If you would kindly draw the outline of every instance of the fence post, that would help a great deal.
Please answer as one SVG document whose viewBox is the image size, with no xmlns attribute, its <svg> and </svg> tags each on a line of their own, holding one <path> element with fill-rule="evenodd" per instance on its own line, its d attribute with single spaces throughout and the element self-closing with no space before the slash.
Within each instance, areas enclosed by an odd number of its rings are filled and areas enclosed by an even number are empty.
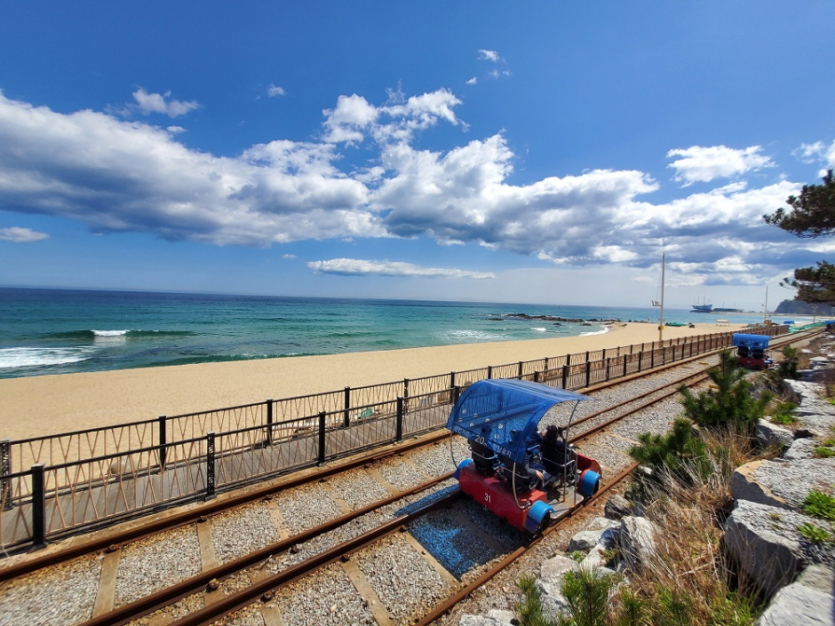
<svg viewBox="0 0 835 626">
<path fill-rule="evenodd" d="M 519 380 L 522 380 L 523 372 L 523 361 L 519 361 L 518 368 L 518 376 Z"/>
<path fill-rule="evenodd" d="M 461 389 L 460 386 L 456 385 L 453 389 L 453 393 L 452 404 L 454 405 L 459 400 L 460 396 Z"/>
<path fill-rule="evenodd" d="M 534 371 L 534 381 L 535 383 L 539 383 L 540 381 L 540 374 L 539 370 L 535 370 L 537 371 Z"/>
<path fill-rule="evenodd" d="M 492 366 L 488 366 L 487 371 L 487 379 L 492 379 Z"/>
<path fill-rule="evenodd" d="M 216 433 L 211 430 L 207 435 L 206 475 L 206 492 L 205 499 L 208 500 L 215 497 L 216 489 L 215 462 L 215 441 Z"/>
<path fill-rule="evenodd" d="M 569 365 L 567 364 L 563 366 L 562 377 L 562 389 L 567 389 L 568 373 L 569 369 Z"/>
<path fill-rule="evenodd" d="M 585 387 L 589 387 L 590 385 L 591 362 L 591 361 L 587 360 L 586 363 L 586 380 Z"/>
<path fill-rule="evenodd" d="M 409 396 L 409 386 L 410 382 L 408 378 L 404 378 L 404 398 L 408 398 Z"/>
<path fill-rule="evenodd" d="M 404 402 L 402 397 L 397 397 L 396 405 L 397 409 L 396 420 L 396 435 L 395 440 L 398 442 L 402 441 L 403 437 L 403 428 L 404 406 Z"/>
<path fill-rule="evenodd" d="M 0 500 L 3 504 L 3 510 L 8 510 L 12 508 L 12 502 L 11 479 L 1 477 L 11 473 L 12 460 L 11 457 L 11 441 L 7 439 L 0 441 Z"/>
<path fill-rule="evenodd" d="M 628 357 L 625 353 L 623 356 L 623 371 L 622 376 L 624 377 L 628 374 L 627 370 L 628 363 L 627 361 Z"/>
<path fill-rule="evenodd" d="M 324 464 L 325 460 L 325 451 L 326 411 L 319 412 L 318 433 L 318 465 Z"/>
<path fill-rule="evenodd" d="M 606 362 L 605 369 L 605 380 L 608 382 L 610 379 L 610 359 L 606 359 L 605 364 Z"/>
<path fill-rule="evenodd" d="M 643 354 L 643 350 L 642 349 L 639 353 L 638 368 L 638 372 L 641 372 L 642 370 Z"/>
<path fill-rule="evenodd" d="M 167 418 L 163 415 L 158 418 L 158 451 L 160 470 L 163 471 L 166 463 L 167 451 L 166 445 L 167 443 L 167 430 L 166 426 L 167 422 Z"/>
<path fill-rule="evenodd" d="M 350 425 L 350 394 L 351 388 L 346 386 L 344 390 L 344 404 L 343 423 L 343 427 L 347 429 Z"/>
<path fill-rule="evenodd" d="M 273 445 L 273 400 L 269 398 L 266 402 L 266 411 L 267 433 L 267 437 L 266 442 L 268 446 Z"/>
<path fill-rule="evenodd" d="M 652 345 L 651 354 L 650 365 L 651 369 L 655 367 L 655 342 L 653 342 Z"/>
<path fill-rule="evenodd" d="M 549 370 L 549 357 L 545 357 L 544 360 L 544 370 L 547 371 Z"/>
<path fill-rule="evenodd" d="M 44 463 L 39 463 L 31 466 L 32 488 L 32 521 L 33 547 L 38 548 L 44 547 L 46 543 L 46 525 L 45 496 Z"/>
<path fill-rule="evenodd" d="M 453 371 L 450 374 L 450 388 L 454 388 L 455 387 L 456 379 L 456 373 L 457 372 Z"/>
</svg>

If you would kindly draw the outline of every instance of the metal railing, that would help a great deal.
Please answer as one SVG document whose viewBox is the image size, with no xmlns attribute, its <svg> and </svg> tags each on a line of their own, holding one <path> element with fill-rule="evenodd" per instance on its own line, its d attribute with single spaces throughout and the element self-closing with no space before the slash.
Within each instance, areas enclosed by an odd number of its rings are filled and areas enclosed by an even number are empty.
<svg viewBox="0 0 835 626">
<path fill-rule="evenodd" d="M 212 497 L 219 491 L 304 468 L 443 427 L 450 408 L 463 388 L 483 378 L 515 378 L 531 380 L 557 388 L 577 390 L 730 345 L 732 332 L 707 335 L 527 361 L 311 395 L 154 419 L 113 426 L 14 441 L 0 441 L 0 548 L 7 550 L 29 545 L 42 546 L 49 537 L 58 537 L 80 528 L 101 526 L 111 521 L 195 499 Z M 787 327 L 771 326 L 751 329 L 759 334 L 784 335 Z"/>
</svg>

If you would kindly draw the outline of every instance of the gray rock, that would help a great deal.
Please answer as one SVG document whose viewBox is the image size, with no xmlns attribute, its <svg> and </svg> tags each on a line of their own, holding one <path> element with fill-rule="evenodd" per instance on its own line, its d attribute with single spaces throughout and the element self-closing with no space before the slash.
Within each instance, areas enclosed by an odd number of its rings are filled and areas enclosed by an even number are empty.
<svg viewBox="0 0 835 626">
<path fill-rule="evenodd" d="M 488 617 L 498 620 L 504 624 L 510 624 L 515 619 L 515 615 L 512 611 L 501 609 L 492 609 L 488 611 Z"/>
<path fill-rule="evenodd" d="M 784 453 L 783 458 L 788 461 L 794 461 L 814 458 L 814 450 L 819 444 L 815 439 L 809 438 L 802 438 L 795 440 L 788 450 Z"/>
<path fill-rule="evenodd" d="M 779 590 L 766 610 L 757 622 L 757 626 L 835 626 L 835 597 L 832 590 L 834 581 L 832 569 L 817 565 L 806 569 L 797 581 Z"/>
<path fill-rule="evenodd" d="M 764 448 L 772 447 L 778 447 L 781 451 L 789 447 L 794 442 L 794 436 L 793 432 L 765 420 L 759 420 L 756 430 L 756 437 L 758 441 Z"/>
<path fill-rule="evenodd" d="M 592 548 L 580 564 L 581 568 L 589 570 L 589 569 L 606 568 L 607 559 L 605 554 L 606 550 L 603 546 L 598 544 Z"/>
<path fill-rule="evenodd" d="M 764 505 L 744 500 L 737 500 L 734 510 L 727 519 L 724 526 L 725 533 L 724 542 L 729 553 L 747 576 L 769 596 L 793 580 L 803 563 L 803 556 L 796 529 L 799 524 L 803 523 L 800 518 L 810 519 L 804 516 L 785 509 Z"/>
<path fill-rule="evenodd" d="M 463 614 L 459 622 L 459 626 L 511 626 L 511 622 L 494 618 L 494 617 L 465 614 Z"/>
<path fill-rule="evenodd" d="M 731 485 L 731 493 L 735 499 L 741 499 L 779 507 L 798 509 L 812 489 L 820 489 L 820 484 L 835 484 L 835 457 L 822 459 L 800 459 L 789 461 L 782 459 L 774 460 L 756 461 L 737 468 L 732 476 Z"/>
<path fill-rule="evenodd" d="M 654 525 L 646 518 L 630 516 L 622 518 L 619 539 L 623 558 L 629 568 L 636 569 L 643 563 L 650 561 L 655 552 L 655 543 L 654 539 L 655 531 Z"/>
<path fill-rule="evenodd" d="M 598 530 L 619 529 L 620 525 L 619 520 L 602 517 L 596 517 L 588 524 L 587 530 Z"/>
<path fill-rule="evenodd" d="M 535 582 L 542 596 L 543 616 L 553 621 L 566 612 L 568 605 L 561 592 L 563 579 L 566 572 L 575 570 L 580 566 L 577 562 L 567 557 L 559 555 L 543 562 L 540 568 L 540 578 Z"/>
<path fill-rule="evenodd" d="M 586 551 L 590 550 L 599 543 L 605 531 L 606 530 L 587 530 L 576 533 L 569 542 L 568 552 L 582 551 Z"/>
<path fill-rule="evenodd" d="M 619 520 L 623 517 L 633 515 L 632 508 L 629 502 L 622 495 L 612 495 L 607 501 L 604 508 L 604 513 L 607 518 L 613 520 Z"/>
</svg>

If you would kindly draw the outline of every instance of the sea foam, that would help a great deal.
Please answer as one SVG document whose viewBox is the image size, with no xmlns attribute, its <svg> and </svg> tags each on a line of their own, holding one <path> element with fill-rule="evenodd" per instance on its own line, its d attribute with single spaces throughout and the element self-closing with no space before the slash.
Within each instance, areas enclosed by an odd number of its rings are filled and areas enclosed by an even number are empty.
<svg viewBox="0 0 835 626">
<path fill-rule="evenodd" d="M 92 332 L 95 337 L 116 337 L 125 335 L 130 331 L 126 330 L 97 330 L 93 329 Z"/>
<path fill-rule="evenodd" d="M 50 348 L 28 347 L 17 347 L 0 349 L 0 369 L 11 369 L 65 364 L 78 362 L 86 359 L 88 350 L 81 348 Z"/>
</svg>

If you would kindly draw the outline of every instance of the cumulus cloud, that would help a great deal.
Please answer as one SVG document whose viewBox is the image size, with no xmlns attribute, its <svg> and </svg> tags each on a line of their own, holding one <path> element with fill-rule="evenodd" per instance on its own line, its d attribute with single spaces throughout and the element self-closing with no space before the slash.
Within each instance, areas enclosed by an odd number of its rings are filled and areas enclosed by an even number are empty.
<svg viewBox="0 0 835 626">
<path fill-rule="evenodd" d="M 280 86 L 275 86 L 277 85 L 270 84 L 267 90 L 267 95 L 270 97 L 278 97 L 286 95 L 286 91 Z"/>
<path fill-rule="evenodd" d="M 501 58 L 497 51 L 482 49 L 478 51 L 478 56 L 479 60 L 485 60 L 493 62 L 500 62 Z"/>
<path fill-rule="evenodd" d="M 307 142 L 278 139 L 253 145 L 238 155 L 220 157 L 180 144 L 176 131 L 89 110 L 66 114 L 6 98 L 0 91 L 0 209 L 9 212 L 52 215 L 85 222 L 96 233 L 128 231 L 147 233 L 170 240 L 188 240 L 218 245 L 267 246 L 291 241 L 395 237 L 428 237 L 441 244 L 471 244 L 527 255 L 542 262 L 572 267 L 618 263 L 647 269 L 667 250 L 670 266 L 699 280 L 719 272 L 723 279 L 743 284 L 818 260 L 820 252 L 763 222 L 762 214 L 782 206 L 788 196 L 799 192 L 800 185 L 786 180 L 752 189 L 743 180 L 662 202 L 652 202 L 659 183 L 643 171 L 596 169 L 513 184 L 515 156 L 502 132 L 438 150 L 420 149 L 414 140 L 424 130 L 435 126 L 466 127 L 458 112 L 462 103 L 450 90 L 443 89 L 408 97 L 396 90 L 380 105 L 356 94 L 339 96 L 333 108 L 324 110 L 321 135 Z M 756 147 L 735 151 L 721 146 L 670 151 L 683 180 L 729 176 L 772 164 Z M 316 262 L 321 272 L 456 275 L 457 270 L 439 270 L 389 262 L 336 259 Z M 345 153 L 360 143 L 368 159 L 360 166 L 343 165 Z M 739 162 L 721 167 L 731 152 Z"/>
<path fill-rule="evenodd" d="M 148 115 L 152 113 L 160 113 L 168 116 L 172 118 L 181 116 L 186 114 L 193 110 L 200 108 L 200 103 L 192 101 L 166 100 L 171 96 L 170 90 L 164 94 L 154 93 L 148 93 L 141 87 L 132 94 L 136 104 L 131 106 L 133 110 L 137 110 L 144 115 Z"/>
<path fill-rule="evenodd" d="M 465 81 L 467 85 L 476 85 L 478 81 L 477 78 L 478 77 L 473 77 L 466 81 Z"/>
<path fill-rule="evenodd" d="M 46 239 L 50 236 L 46 233 L 38 232 L 28 228 L 18 227 L 9 227 L 5 228 L 0 228 L 0 240 L 8 241 L 16 243 L 29 243 Z"/>
<path fill-rule="evenodd" d="M 683 186 L 689 186 L 696 182 L 709 182 L 719 178 L 727 178 L 768 167 L 776 166 L 768 156 L 762 155 L 760 146 L 753 146 L 739 150 L 720 145 L 707 147 L 695 146 L 683 149 L 672 149 L 667 154 L 667 158 L 680 157 L 667 166 L 676 170 L 675 180 L 683 183 Z"/>
<path fill-rule="evenodd" d="M 451 278 L 486 279 L 496 278 L 494 274 L 456 269 L 436 268 L 424 267 L 413 264 L 401 262 L 363 260 L 359 259 L 338 258 L 329 260 L 317 261 L 307 263 L 308 267 L 314 271 L 340 275 L 354 275 L 361 276 L 366 275 L 424 277 L 434 278 L 438 277 Z"/>
</svg>

